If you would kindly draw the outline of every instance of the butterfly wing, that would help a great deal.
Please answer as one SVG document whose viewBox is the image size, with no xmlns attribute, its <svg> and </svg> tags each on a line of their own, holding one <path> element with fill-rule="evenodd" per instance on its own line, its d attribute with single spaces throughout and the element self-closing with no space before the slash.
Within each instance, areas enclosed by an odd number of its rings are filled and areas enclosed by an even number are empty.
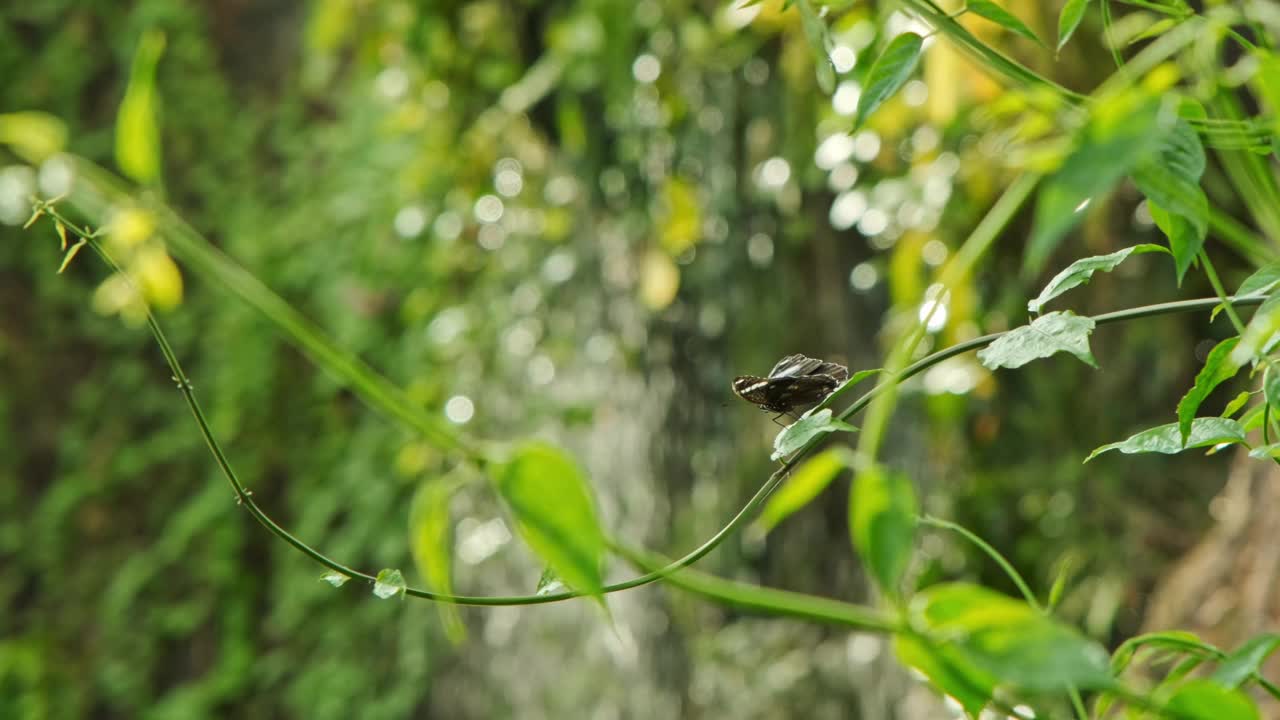
<svg viewBox="0 0 1280 720">
<path fill-rule="evenodd" d="M 765 378 L 754 376 L 740 376 L 733 381 L 732 388 L 739 396 L 767 411 L 781 413 L 789 412 L 796 407 L 815 403 L 821 400 L 841 383 L 829 374 L 793 377 Z"/>
<path fill-rule="evenodd" d="M 847 367 L 833 362 L 823 362 L 810 374 L 821 375 L 828 375 L 834 378 L 838 383 L 842 383 L 849 378 L 849 373 Z"/>
<path fill-rule="evenodd" d="M 770 378 L 794 377 L 812 374 L 823 365 L 823 361 L 807 357 L 801 354 L 794 354 L 785 357 L 779 361 L 769 373 Z"/>
</svg>

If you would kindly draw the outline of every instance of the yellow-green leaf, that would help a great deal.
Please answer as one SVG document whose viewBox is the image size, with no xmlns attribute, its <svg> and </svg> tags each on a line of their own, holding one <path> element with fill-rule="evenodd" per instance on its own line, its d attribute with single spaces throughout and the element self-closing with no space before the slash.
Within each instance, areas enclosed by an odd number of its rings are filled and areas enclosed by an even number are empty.
<svg viewBox="0 0 1280 720">
<path fill-rule="evenodd" d="M 415 495 L 411 506 L 409 531 L 411 551 L 418 571 L 430 590 L 445 594 L 453 594 L 451 569 L 452 553 L 452 527 L 450 522 L 449 503 L 454 487 L 451 483 L 437 479 L 425 481 Z M 466 632 L 455 604 L 443 602 L 435 603 L 448 639 L 459 644 L 466 638 Z"/>
<path fill-rule="evenodd" d="M 160 139 L 158 115 L 159 106 L 155 85 L 156 67 L 165 46 L 165 35 L 153 29 L 144 34 L 134 57 L 128 85 L 117 115 L 115 146 L 116 160 L 124 174 L 141 184 L 151 184 L 159 178 L 161 161 Z"/>
<path fill-rule="evenodd" d="M 844 469 L 852 465 L 852 453 L 847 447 L 834 447 L 808 460 L 793 472 L 769 499 L 756 523 L 757 528 L 764 532 L 771 530 L 787 517 L 807 505 Z"/>
<path fill-rule="evenodd" d="M 0 143 L 10 146 L 19 157 L 33 164 L 41 163 L 50 156 L 61 151 L 65 147 L 67 135 L 66 124 L 51 114 L 34 111 L 0 114 Z"/>
<path fill-rule="evenodd" d="M 892 471 L 880 466 L 874 466 L 858 474 L 851 493 L 849 515 L 853 544 L 883 592 L 895 599 L 899 593 L 898 586 L 913 548 L 917 521 L 917 507 L 914 489 L 909 479 L 904 474 Z"/>
<path fill-rule="evenodd" d="M 911 76 L 919 60 L 923 46 L 923 38 L 915 33 L 907 32 L 895 37 L 876 60 L 868 72 L 864 84 L 864 89 L 859 98 L 854 125 L 859 128 L 869 115 L 906 83 Z"/>
<path fill-rule="evenodd" d="M 599 524 L 586 477 L 571 458 L 563 450 L 545 443 L 531 442 L 519 447 L 509 462 L 499 469 L 495 478 L 499 492 L 513 516 L 518 532 L 536 555 L 544 561 L 567 586 L 585 594 L 599 596 L 602 588 L 602 567 L 605 551 L 605 536 Z"/>
</svg>

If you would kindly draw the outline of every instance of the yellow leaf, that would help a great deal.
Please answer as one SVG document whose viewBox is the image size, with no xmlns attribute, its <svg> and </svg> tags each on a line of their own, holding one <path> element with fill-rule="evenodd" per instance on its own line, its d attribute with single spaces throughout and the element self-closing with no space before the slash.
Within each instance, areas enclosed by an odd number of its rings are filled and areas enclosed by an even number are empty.
<svg viewBox="0 0 1280 720">
<path fill-rule="evenodd" d="M 452 530 L 450 522 L 449 501 L 455 485 L 447 480 L 433 479 L 426 482 L 419 488 L 412 503 L 410 517 L 410 537 L 412 554 L 419 573 L 425 580 L 431 590 L 447 594 L 452 593 L 451 570 L 452 548 Z M 465 640 L 466 632 L 456 606 L 450 603 L 436 603 L 447 637 L 456 644 Z"/>
<path fill-rule="evenodd" d="M 160 245 L 149 245 L 137 253 L 131 264 L 131 270 L 137 278 L 147 302 L 161 310 L 171 309 L 181 302 L 183 291 L 183 283 L 181 275 L 176 265 Z"/>
<path fill-rule="evenodd" d="M 28 111 L 4 114 L 0 114 L 0 143 L 9 145 L 18 156 L 27 161 L 36 164 L 61 151 L 65 146 L 67 131 L 65 125 L 57 118 L 44 112 Z"/>
<path fill-rule="evenodd" d="M 677 294 L 680 276 L 679 269 L 669 256 L 656 250 L 650 250 L 642 261 L 640 291 L 641 299 L 646 306 L 652 310 L 662 310 L 673 302 Z"/>
<path fill-rule="evenodd" d="M 687 182 L 679 178 L 670 178 L 663 189 L 664 218 L 660 230 L 659 240 L 663 248 L 673 257 L 677 257 L 696 244 L 701 234 L 701 214 L 694 188 Z"/>
<path fill-rule="evenodd" d="M 155 230 L 155 220 L 152 213 L 138 208 L 126 208 L 115 213 L 110 224 L 108 236 L 112 251 L 123 255 L 152 237 Z"/>
</svg>

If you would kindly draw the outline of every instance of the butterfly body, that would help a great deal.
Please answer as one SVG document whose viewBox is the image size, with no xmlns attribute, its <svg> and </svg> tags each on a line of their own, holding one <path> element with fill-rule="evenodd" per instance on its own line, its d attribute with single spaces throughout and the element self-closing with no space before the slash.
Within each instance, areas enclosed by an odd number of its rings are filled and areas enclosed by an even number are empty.
<svg viewBox="0 0 1280 720">
<path fill-rule="evenodd" d="M 848 369 L 841 365 L 796 354 L 781 359 L 766 377 L 746 375 L 733 379 L 732 388 L 737 395 L 769 412 L 783 414 L 792 412 L 795 408 L 819 402 L 848 379 Z"/>
</svg>

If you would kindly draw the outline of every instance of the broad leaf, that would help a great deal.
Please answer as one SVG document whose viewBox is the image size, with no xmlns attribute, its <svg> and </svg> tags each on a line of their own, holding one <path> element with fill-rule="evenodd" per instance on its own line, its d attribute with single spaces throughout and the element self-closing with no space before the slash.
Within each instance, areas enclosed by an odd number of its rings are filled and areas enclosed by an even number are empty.
<svg viewBox="0 0 1280 720">
<path fill-rule="evenodd" d="M 907 82 L 910 78 L 920 57 L 923 45 L 923 37 L 914 33 L 907 32 L 899 35 L 893 39 L 876 60 L 870 69 L 864 81 L 864 90 L 859 98 L 854 127 L 860 127 L 867 117 Z"/>
<path fill-rule="evenodd" d="M 1236 375 L 1241 366 L 1232 362 L 1232 354 L 1239 341 L 1239 337 L 1232 337 L 1220 342 L 1210 351 L 1202 368 L 1197 375 L 1193 387 L 1180 399 L 1177 408 L 1181 441 L 1185 442 L 1191 431 L 1191 425 L 1201 404 L 1218 385 Z"/>
<path fill-rule="evenodd" d="M 989 369 L 1020 367 L 1034 360 L 1050 356 L 1060 352 L 1068 352 L 1092 367 L 1098 366 L 1089 349 L 1088 339 L 1096 324 L 1092 319 L 1066 311 L 1049 313 L 1038 318 L 1029 325 L 1016 328 L 1008 332 L 977 354 L 983 365 Z"/>
<path fill-rule="evenodd" d="M 1058 38 L 1057 49 L 1060 51 L 1070 39 L 1083 19 L 1089 0 L 1067 0 L 1060 13 L 1058 24 Z"/>
<path fill-rule="evenodd" d="M 377 574 L 372 592 L 381 599 L 388 599 L 404 593 L 407 587 L 401 571 L 397 569 L 383 569 Z"/>
<path fill-rule="evenodd" d="M 1199 183 L 1206 166 L 1206 155 L 1198 134 L 1187 121 L 1179 118 L 1173 124 L 1168 133 L 1164 135 L 1155 153 L 1138 164 L 1134 172 L 1134 179 L 1140 190 L 1148 197 L 1175 213 L 1189 215 L 1203 209 L 1199 201 L 1203 199 L 1203 193 L 1199 191 Z"/>
<path fill-rule="evenodd" d="M 840 472 L 852 465 L 852 451 L 845 447 L 834 447 L 810 459 L 790 474 L 782 485 L 770 497 L 755 525 L 763 532 L 767 532 L 775 527 L 784 519 L 805 506 L 821 493 Z"/>
<path fill-rule="evenodd" d="M 1204 213 L 1196 220 L 1167 211 L 1163 206 L 1148 199 L 1148 208 L 1156 225 L 1167 238 L 1170 252 L 1174 256 L 1176 277 L 1179 287 L 1187 271 L 1195 261 L 1204 244 L 1207 230 L 1207 198 L 1204 203 Z"/>
<path fill-rule="evenodd" d="M 814 55 L 815 69 L 818 84 L 823 93 L 830 94 L 834 92 L 836 83 L 835 69 L 828 52 L 830 47 L 829 30 L 814 8 L 810 0 L 798 0 L 797 5 L 806 37 Z"/>
<path fill-rule="evenodd" d="M 450 522 L 449 505 L 454 488 L 451 482 L 434 479 L 423 483 L 415 495 L 411 506 L 409 528 L 410 546 L 417 570 L 432 591 L 445 594 L 453 594 L 451 574 L 452 554 L 452 527 Z M 462 622 L 456 605 L 445 602 L 435 603 L 447 636 L 457 644 L 465 639 L 465 627 Z"/>
<path fill-rule="evenodd" d="M 1236 297 L 1267 293 L 1280 284 L 1280 263 L 1272 263 L 1261 268 L 1252 274 L 1242 282 L 1235 294 Z"/>
<path fill-rule="evenodd" d="M 1163 100 L 1133 91 L 1099 101 L 1092 107 L 1090 120 L 1076 133 L 1073 150 L 1056 172 L 1044 181 L 1038 196 L 1032 236 L 1028 242 L 1023 267 L 1030 271 L 1039 271 L 1064 235 L 1080 221 L 1084 211 L 1094 199 L 1109 192 L 1139 161 L 1147 157 L 1160 143 L 1175 118 L 1172 112 L 1163 112 Z"/>
<path fill-rule="evenodd" d="M 1226 418 L 1202 417 L 1193 419 L 1190 432 L 1184 445 L 1178 423 L 1173 423 L 1152 428 L 1138 433 L 1123 441 L 1109 444 L 1096 449 L 1086 458 L 1085 463 L 1105 452 L 1117 450 L 1125 454 L 1156 453 L 1175 454 L 1183 450 L 1222 444 L 1245 443 L 1245 431 L 1239 422 Z"/>
<path fill-rule="evenodd" d="M 1268 365 L 1264 373 L 1263 386 L 1265 402 L 1270 406 L 1273 417 L 1280 417 L 1280 373 L 1274 365 Z"/>
<path fill-rule="evenodd" d="M 912 603 L 913 617 L 920 628 L 927 630 L 930 637 L 960 650 L 965 658 L 979 668 L 1010 684 L 1029 691 L 1062 691 L 1070 688 L 1099 689 L 1114 686 L 1104 648 L 1073 629 L 1023 602 L 982 587 L 965 583 L 951 583 L 932 587 L 918 594 Z"/>
<path fill-rule="evenodd" d="M 775 438 L 774 451 L 771 456 L 771 460 L 777 460 L 790 455 L 805 446 L 811 440 L 819 435 L 836 431 L 854 432 L 858 429 L 850 424 L 834 418 L 831 409 L 825 408 L 811 414 L 807 414 L 797 421 L 783 429 Z"/>
<path fill-rule="evenodd" d="M 1037 314 L 1048 301 L 1080 285 L 1087 284 L 1096 271 L 1110 272 L 1132 254 L 1139 254 L 1153 252 L 1167 252 L 1163 247 L 1153 244 L 1140 244 L 1105 255 L 1084 258 L 1076 261 L 1060 272 L 1047 284 L 1038 297 L 1028 303 L 1028 311 Z"/>
<path fill-rule="evenodd" d="M 1206 165 L 1205 152 L 1198 134 L 1187 121 L 1179 118 L 1164 137 L 1155 153 L 1138 164 L 1132 175 L 1135 184 L 1148 199 L 1153 219 L 1168 238 L 1173 255 L 1179 284 L 1204 243 L 1208 227 L 1208 200 L 1199 184 Z"/>
<path fill-rule="evenodd" d="M 900 662 L 920 672 L 939 690 L 957 701 L 970 717 L 977 717 L 992 697 L 997 683 L 997 679 L 966 661 L 955 648 L 930 646 L 923 638 L 902 634 L 895 637 L 894 650 Z"/>
<path fill-rule="evenodd" d="M 1256 459 L 1267 459 L 1280 458 L 1280 443 L 1272 443 L 1256 447 L 1250 450 L 1249 456 Z"/>
<path fill-rule="evenodd" d="M 1196 679 L 1188 682 L 1169 699 L 1166 708 L 1169 714 L 1185 720 L 1256 720 L 1260 717 L 1257 708 L 1249 698 L 1238 690 L 1225 688 L 1208 680 Z"/>
<path fill-rule="evenodd" d="M 534 553 L 553 569 L 566 585 L 585 594 L 600 596 L 602 585 L 602 567 L 605 551 L 604 534 L 599 524 L 586 478 L 572 459 L 561 449 L 539 442 L 531 442 L 518 447 L 511 461 L 498 470 L 495 478 L 498 490 L 513 516 L 518 532 Z"/>
<path fill-rule="evenodd" d="M 915 536 L 917 507 L 914 489 L 909 479 L 904 474 L 892 471 L 880 466 L 874 466 L 858 474 L 850 494 L 850 522 L 853 544 L 882 591 L 895 599 L 899 593 L 898 586 L 911 554 Z"/>
<path fill-rule="evenodd" d="M 1009 30 L 1035 42 L 1043 47 L 1043 43 L 1025 23 L 1002 7 L 989 0 L 968 0 L 966 7 L 970 12 L 992 21 Z"/>
<path fill-rule="evenodd" d="M 1260 668 L 1270 655 L 1280 649 L 1280 634 L 1268 633 L 1250 639 L 1221 662 L 1210 678 L 1215 682 L 1227 688 L 1237 688 L 1247 682 L 1252 675 L 1259 672 Z"/>
<path fill-rule="evenodd" d="M 1232 357 L 1233 361 L 1241 365 L 1256 361 L 1264 355 L 1275 341 L 1280 330 L 1280 291 L 1273 291 L 1271 295 L 1260 305 L 1248 322 Z"/>
</svg>

